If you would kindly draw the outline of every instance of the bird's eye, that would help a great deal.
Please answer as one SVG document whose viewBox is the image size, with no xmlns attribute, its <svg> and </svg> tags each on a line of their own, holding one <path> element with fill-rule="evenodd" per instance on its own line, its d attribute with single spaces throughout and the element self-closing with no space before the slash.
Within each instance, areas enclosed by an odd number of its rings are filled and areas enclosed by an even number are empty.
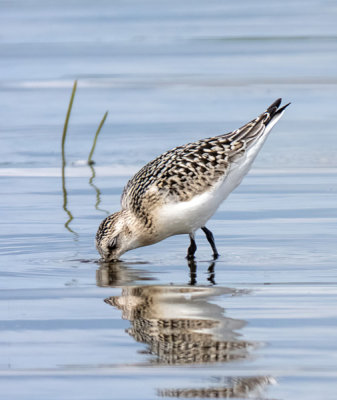
<svg viewBox="0 0 337 400">
<path fill-rule="evenodd" d="M 108 246 L 109 250 L 114 250 L 116 248 L 117 244 L 117 237 L 113 238 L 113 239 L 109 241 Z"/>
</svg>

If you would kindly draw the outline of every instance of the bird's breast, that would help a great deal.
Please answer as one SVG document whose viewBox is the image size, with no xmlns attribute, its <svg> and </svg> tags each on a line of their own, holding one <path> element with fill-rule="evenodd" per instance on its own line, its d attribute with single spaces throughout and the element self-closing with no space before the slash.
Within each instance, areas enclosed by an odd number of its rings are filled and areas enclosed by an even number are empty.
<svg viewBox="0 0 337 400">
<path fill-rule="evenodd" d="M 195 231 L 206 224 L 208 220 L 214 213 L 223 200 L 222 192 L 218 190 L 222 183 L 219 182 L 215 187 L 206 192 L 194 196 L 189 201 L 171 202 L 165 204 L 156 210 L 156 214 L 154 219 L 157 231 L 163 238 L 178 234 L 187 234 Z"/>
</svg>

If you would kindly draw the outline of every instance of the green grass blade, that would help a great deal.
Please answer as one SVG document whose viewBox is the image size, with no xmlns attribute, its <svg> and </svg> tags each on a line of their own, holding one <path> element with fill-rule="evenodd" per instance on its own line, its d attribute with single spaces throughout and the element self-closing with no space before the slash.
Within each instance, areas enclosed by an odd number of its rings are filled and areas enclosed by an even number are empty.
<svg viewBox="0 0 337 400">
<path fill-rule="evenodd" d="M 96 132 L 91 150 L 88 157 L 88 165 L 93 164 L 92 158 L 96 145 L 98 137 L 99 134 L 107 117 L 108 113 L 108 111 L 107 110 L 103 117 L 100 123 Z"/>
<path fill-rule="evenodd" d="M 65 145 L 66 137 L 68 126 L 70 116 L 75 95 L 77 87 L 77 80 L 75 80 L 74 83 L 70 100 L 67 112 L 63 130 L 61 146 L 62 154 L 62 165 L 61 169 L 62 175 L 62 180 L 63 202 L 63 210 L 68 214 L 68 219 L 64 225 L 66 229 L 70 232 L 75 235 L 75 241 L 79 235 L 68 226 L 74 218 L 67 206 L 68 204 L 68 199 L 66 186 L 65 165 L 66 167 L 65 149 Z"/>
<path fill-rule="evenodd" d="M 73 86 L 72 92 L 68 108 L 64 125 L 62 139 L 61 145 L 62 151 L 62 162 L 65 166 L 65 143 L 68 126 L 69 121 L 72 108 L 75 95 L 77 87 L 77 80 L 75 80 Z"/>
</svg>

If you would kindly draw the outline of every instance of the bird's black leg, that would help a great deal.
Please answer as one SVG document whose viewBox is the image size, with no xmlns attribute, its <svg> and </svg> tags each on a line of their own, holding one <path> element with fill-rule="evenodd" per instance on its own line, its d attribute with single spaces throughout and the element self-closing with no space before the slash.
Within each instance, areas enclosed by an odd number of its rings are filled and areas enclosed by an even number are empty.
<svg viewBox="0 0 337 400">
<path fill-rule="evenodd" d="M 194 234 L 189 234 L 190 238 L 190 245 L 188 249 L 187 255 L 187 259 L 192 260 L 190 259 L 194 259 L 194 255 L 197 249 L 196 243 L 194 239 Z"/>
<path fill-rule="evenodd" d="M 213 236 L 212 232 L 205 227 L 200 228 L 202 229 L 205 234 L 207 239 L 211 246 L 213 251 L 213 257 L 215 261 L 219 256 L 219 254 L 216 248 L 214 240 L 214 236 Z"/>
</svg>

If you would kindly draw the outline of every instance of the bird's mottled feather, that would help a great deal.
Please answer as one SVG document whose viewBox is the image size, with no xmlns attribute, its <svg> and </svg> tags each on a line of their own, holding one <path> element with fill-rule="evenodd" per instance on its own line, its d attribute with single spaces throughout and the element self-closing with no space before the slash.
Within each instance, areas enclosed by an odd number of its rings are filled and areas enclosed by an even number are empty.
<svg viewBox="0 0 337 400">
<path fill-rule="evenodd" d="M 213 187 L 219 180 L 225 177 L 230 165 L 242 157 L 246 150 L 250 148 L 263 133 L 266 125 L 269 121 L 270 115 L 266 112 L 240 128 L 230 133 L 204 139 L 181 146 L 175 148 L 166 152 L 147 164 L 129 181 L 124 189 L 121 202 L 123 208 L 131 209 L 136 215 L 143 216 L 144 206 L 148 212 L 149 208 L 157 206 L 158 200 L 161 204 L 173 202 L 187 201 L 196 195 L 201 194 Z"/>
</svg>

